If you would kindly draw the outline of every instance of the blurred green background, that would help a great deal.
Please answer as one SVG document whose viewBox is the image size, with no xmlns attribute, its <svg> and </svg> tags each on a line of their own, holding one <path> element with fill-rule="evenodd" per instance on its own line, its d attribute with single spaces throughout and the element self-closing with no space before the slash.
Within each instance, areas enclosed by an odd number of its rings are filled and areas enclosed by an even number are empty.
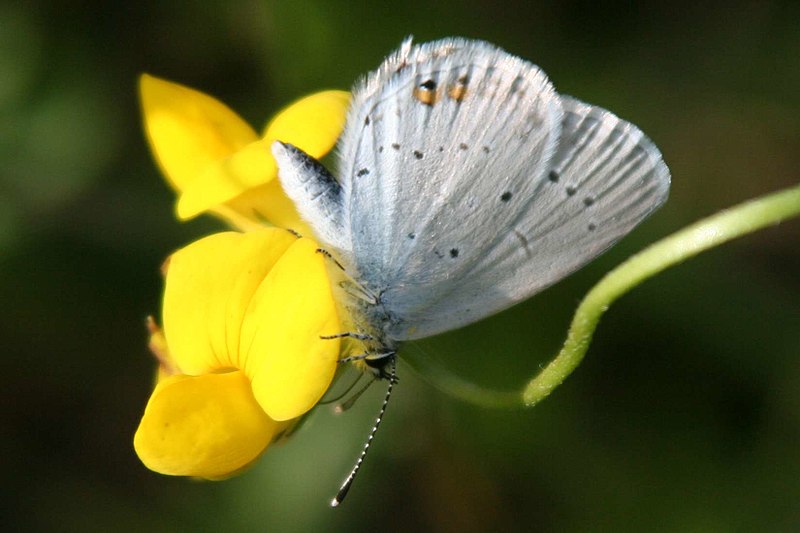
<svg viewBox="0 0 800 533">
<path fill-rule="evenodd" d="M 54 531 L 487 531 L 787 531 L 800 529 L 800 227 L 796 220 L 728 244 L 654 278 L 618 302 L 602 322 L 584 364 L 547 401 L 531 411 L 480 410 L 442 395 L 400 363 L 401 381 L 371 455 L 343 508 L 326 507 L 360 450 L 384 392 L 377 385 L 345 416 L 320 408 L 294 439 L 269 451 L 251 471 L 223 483 L 200 483 L 152 474 L 138 462 L 130 442 L 151 389 L 153 367 L 142 319 L 160 308 L 160 262 L 171 250 L 222 227 L 211 218 L 180 225 L 173 216 L 173 195 L 164 184 L 143 140 L 136 94 L 137 75 L 146 71 L 219 96 L 258 128 L 281 106 L 303 94 L 326 88 L 347 88 L 411 33 L 420 41 L 455 35 L 488 40 L 543 67 L 560 91 L 609 109 L 640 126 L 661 149 L 674 175 L 671 199 L 663 209 L 596 263 L 530 301 L 473 327 L 422 343 L 422 349 L 460 374 L 496 388 L 518 387 L 558 350 L 576 302 L 602 274 L 650 242 L 725 207 L 798 182 L 800 175 L 800 10 L 797 3 L 754 2 L 686 7 L 600 6 L 593 2 L 454 1 L 334 2 L 310 1 L 151 2 L 3 2 L 0 6 L 0 333 L 3 345 L 0 431 L 5 499 L 0 517 L 3 530 Z"/>
</svg>

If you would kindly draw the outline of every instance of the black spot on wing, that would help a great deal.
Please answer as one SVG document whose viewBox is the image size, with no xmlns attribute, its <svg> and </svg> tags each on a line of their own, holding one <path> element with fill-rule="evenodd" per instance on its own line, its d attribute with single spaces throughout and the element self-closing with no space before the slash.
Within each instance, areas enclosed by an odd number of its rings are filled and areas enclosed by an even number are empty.
<svg viewBox="0 0 800 533">
<path fill-rule="evenodd" d="M 435 81 L 431 79 L 428 79 L 420 84 L 420 88 L 430 91 L 432 91 L 436 89 L 437 85 Z"/>
<path fill-rule="evenodd" d="M 512 82 L 511 87 L 510 85 L 509 93 L 512 94 L 517 93 L 524 86 L 525 80 L 523 77 L 517 76 Z"/>
</svg>

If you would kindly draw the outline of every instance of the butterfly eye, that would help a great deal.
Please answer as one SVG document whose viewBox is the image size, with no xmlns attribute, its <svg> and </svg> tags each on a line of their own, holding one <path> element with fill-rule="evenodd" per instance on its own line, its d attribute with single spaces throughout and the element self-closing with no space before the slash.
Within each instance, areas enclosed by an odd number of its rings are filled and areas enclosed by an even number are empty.
<svg viewBox="0 0 800 533">
<path fill-rule="evenodd" d="M 428 79 L 415 87 L 413 94 L 416 99 L 426 105 L 431 106 L 436 103 L 437 92 L 436 94 L 437 85 L 435 81 L 431 79 Z"/>
</svg>

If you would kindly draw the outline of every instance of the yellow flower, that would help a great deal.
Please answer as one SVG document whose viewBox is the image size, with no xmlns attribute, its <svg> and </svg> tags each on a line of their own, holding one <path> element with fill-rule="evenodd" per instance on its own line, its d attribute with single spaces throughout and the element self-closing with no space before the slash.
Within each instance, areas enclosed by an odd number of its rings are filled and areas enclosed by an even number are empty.
<svg viewBox="0 0 800 533">
<path fill-rule="evenodd" d="M 334 377 L 340 348 L 339 341 L 319 338 L 341 331 L 323 258 L 312 239 L 298 237 L 284 228 L 311 235 L 280 187 L 269 145 L 276 139 L 289 142 L 318 157 L 331 149 L 343 126 L 349 94 L 332 90 L 303 98 L 277 115 L 268 125 L 262 138 L 224 104 L 197 91 L 145 75 L 140 86 L 145 126 L 151 148 L 169 183 L 179 195 L 177 210 L 179 218 L 189 218 L 208 211 L 244 231 L 218 233 L 199 240 L 174 253 L 168 261 L 163 306 L 163 331 L 151 324 L 151 349 L 161 362 L 159 378 L 134 439 L 135 450 L 147 468 L 166 474 L 219 479 L 235 473 L 249 465 L 277 438 L 318 402 Z"/>
<path fill-rule="evenodd" d="M 301 221 L 291 201 L 285 196 L 277 179 L 277 167 L 269 147 L 277 139 L 297 146 L 313 157 L 320 158 L 333 147 L 343 127 L 350 96 L 348 92 L 331 90 L 313 94 L 297 101 L 280 112 L 268 123 L 261 138 L 243 119 L 218 100 L 192 89 L 144 74 L 140 80 L 140 92 L 146 132 L 152 151 L 168 182 L 178 194 L 177 215 L 182 220 L 190 219 L 204 212 L 215 214 L 239 229 L 250 230 L 262 227 L 265 221 L 280 227 L 293 229 L 304 235 L 311 235 L 309 228 Z"/>
</svg>

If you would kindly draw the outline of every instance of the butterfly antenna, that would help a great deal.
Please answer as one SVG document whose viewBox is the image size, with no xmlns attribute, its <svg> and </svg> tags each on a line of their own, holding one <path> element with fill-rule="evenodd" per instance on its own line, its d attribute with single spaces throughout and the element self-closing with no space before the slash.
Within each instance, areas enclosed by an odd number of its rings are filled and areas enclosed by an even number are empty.
<svg viewBox="0 0 800 533">
<path fill-rule="evenodd" d="M 367 454 L 371 444 L 384 416 L 396 379 L 396 356 L 392 356 L 390 377 L 386 395 L 375 423 L 371 431 L 359 458 L 348 476 L 340 488 L 337 494 L 330 502 L 331 507 L 337 507 L 344 499 L 349 491 L 356 476 Z"/>
</svg>

